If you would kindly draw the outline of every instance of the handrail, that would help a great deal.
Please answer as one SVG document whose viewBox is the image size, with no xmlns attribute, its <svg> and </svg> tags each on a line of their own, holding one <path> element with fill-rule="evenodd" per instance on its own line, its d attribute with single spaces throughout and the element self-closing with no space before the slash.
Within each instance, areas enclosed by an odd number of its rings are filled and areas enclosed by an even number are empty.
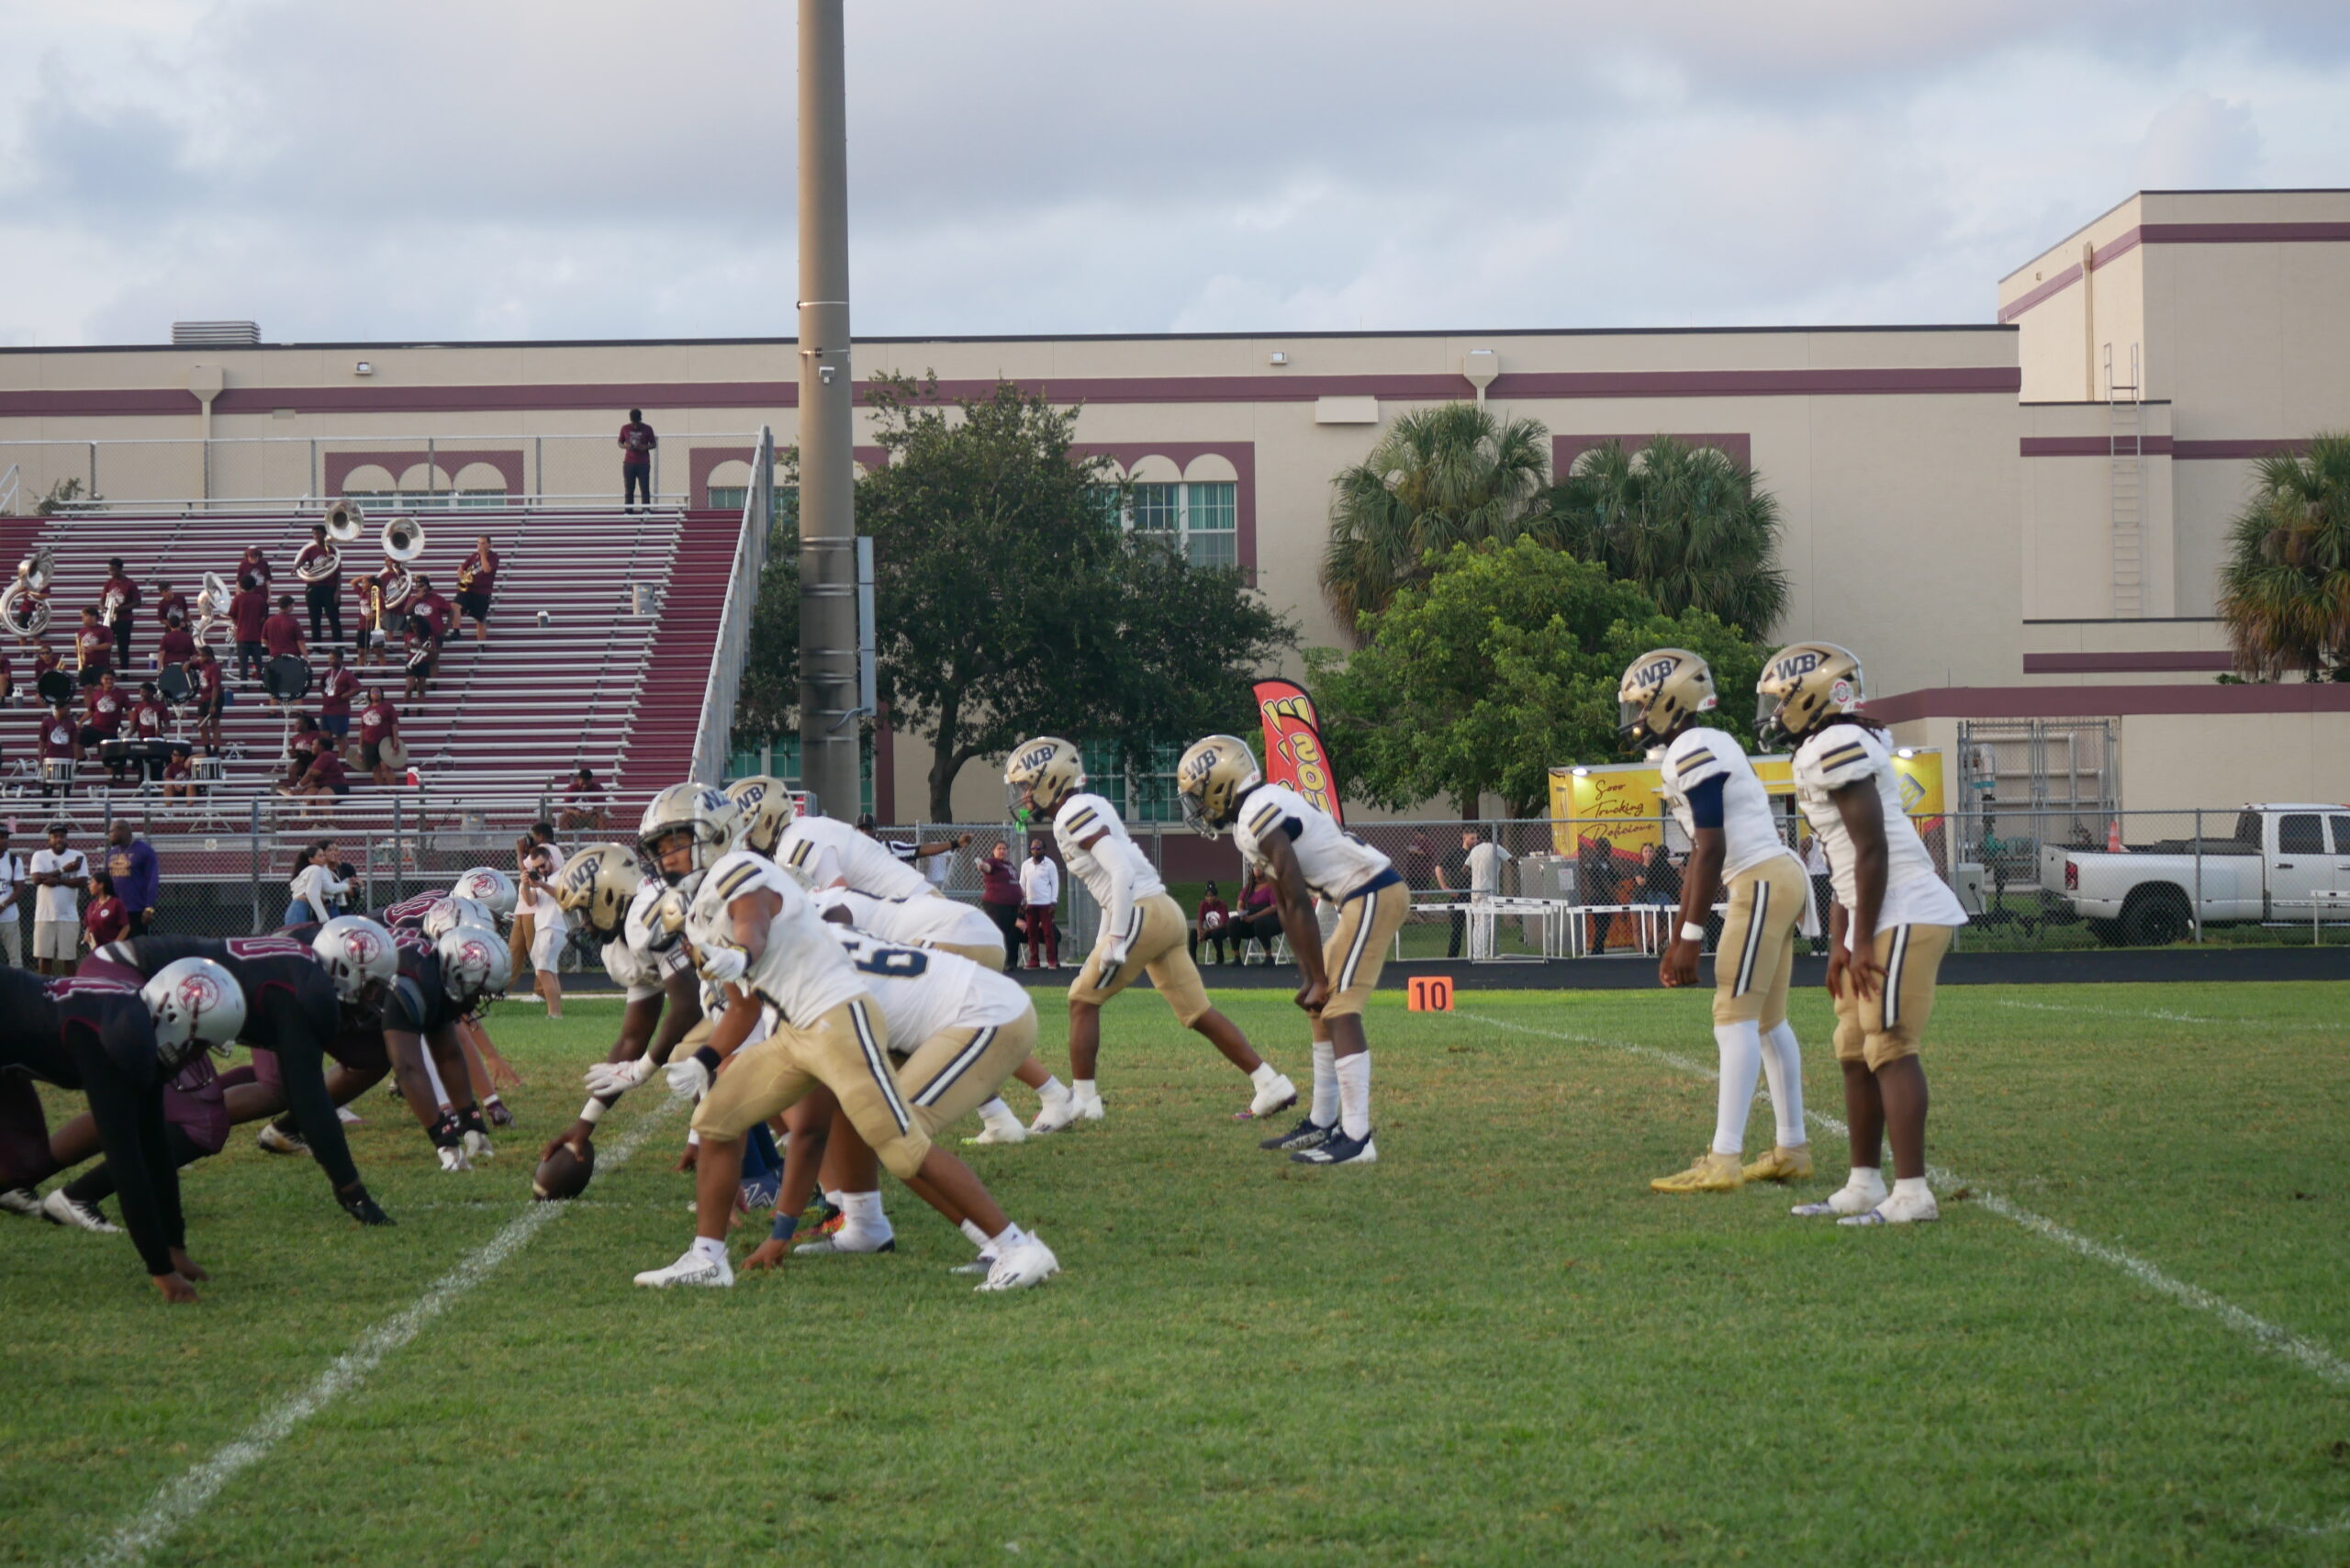
<svg viewBox="0 0 2350 1568">
<path fill-rule="evenodd" d="M 5 473 L 0 473 L 0 516 L 15 516 L 20 497 L 21 486 L 20 464 L 11 463 Z"/>
<path fill-rule="evenodd" d="M 776 442 L 771 426 L 762 426 L 752 463 L 752 472 L 722 611 L 720 629 L 698 725 L 693 755 L 693 778 L 713 786 L 722 780 L 741 678 L 747 655 L 750 627 L 773 521 L 773 472 Z"/>
</svg>

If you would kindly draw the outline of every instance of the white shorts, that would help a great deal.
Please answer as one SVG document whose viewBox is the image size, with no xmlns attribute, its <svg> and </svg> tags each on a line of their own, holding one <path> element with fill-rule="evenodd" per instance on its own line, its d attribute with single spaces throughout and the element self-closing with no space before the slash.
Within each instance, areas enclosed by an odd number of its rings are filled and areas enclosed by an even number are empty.
<svg viewBox="0 0 2350 1568">
<path fill-rule="evenodd" d="M 35 921 L 35 958 L 71 961 L 79 958 L 79 940 L 81 926 L 75 922 Z"/>
<path fill-rule="evenodd" d="M 558 920 L 552 923 L 541 922 L 535 929 L 530 947 L 531 961 L 535 969 L 554 973 L 568 936 L 568 928 Z"/>
</svg>

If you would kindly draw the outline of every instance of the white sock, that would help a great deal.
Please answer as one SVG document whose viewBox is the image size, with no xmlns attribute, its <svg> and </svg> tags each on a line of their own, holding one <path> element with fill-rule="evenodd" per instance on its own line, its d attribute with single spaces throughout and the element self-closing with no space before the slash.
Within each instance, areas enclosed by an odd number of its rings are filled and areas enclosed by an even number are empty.
<svg viewBox="0 0 2350 1568">
<path fill-rule="evenodd" d="M 1327 1127 L 1336 1124 L 1339 1114 L 1339 1088 L 1334 1043 L 1328 1040 L 1315 1040 L 1312 1048 L 1312 1101 L 1309 1118 L 1316 1127 Z"/>
<path fill-rule="evenodd" d="M 1000 1258 L 1024 1240 L 1025 1237 L 1016 1224 L 1009 1223 L 1001 1234 L 988 1239 L 987 1246 Z"/>
<path fill-rule="evenodd" d="M 688 1148 L 698 1148 L 701 1141 L 699 1132 L 689 1129 L 686 1142 Z"/>
<path fill-rule="evenodd" d="M 1711 1148 L 1716 1154 L 1740 1154 L 1762 1061 L 1762 1050 L 1758 1025 L 1752 1021 L 1715 1025 L 1714 1031 L 1719 1053 L 1720 1072 L 1718 1083 L 1718 1118 Z"/>
<path fill-rule="evenodd" d="M 1915 1200 L 1930 1199 L 1931 1195 L 1927 1177 L 1913 1178 L 1897 1178 L 1892 1195 L 1897 1198 Z"/>
<path fill-rule="evenodd" d="M 1055 1077 L 1048 1076 L 1047 1082 L 1038 1090 L 1041 1101 L 1047 1105 L 1068 1099 L 1070 1091 Z"/>
<path fill-rule="evenodd" d="M 697 1236 L 692 1243 L 691 1251 L 697 1256 L 722 1262 L 727 1260 L 727 1247 L 723 1238 L 707 1238 Z"/>
<path fill-rule="evenodd" d="M 1280 1076 L 1276 1070 L 1269 1063 L 1261 1062 L 1259 1066 L 1249 1074 L 1253 1085 L 1260 1089 L 1264 1088 Z"/>
<path fill-rule="evenodd" d="M 1021 1126 L 1006 1102 L 1000 1097 L 995 1097 L 983 1103 L 978 1110 L 984 1125 L 992 1128 L 1017 1128 Z"/>
<path fill-rule="evenodd" d="M 1073 1097 L 1080 1101 L 1086 1101 L 1098 1099 L 1097 1081 L 1089 1079 L 1073 1079 L 1071 1092 Z"/>
<path fill-rule="evenodd" d="M 1371 1137 L 1371 1060 L 1368 1050 L 1337 1058 L 1334 1068 L 1340 1107 L 1341 1130 L 1349 1139 L 1363 1140 Z"/>
<path fill-rule="evenodd" d="M 845 1212 L 845 1194 L 839 1190 L 828 1189 L 822 1191 L 822 1196 L 827 1204 L 836 1210 Z"/>
<path fill-rule="evenodd" d="M 1846 1185 L 1848 1189 L 1867 1194 L 1874 1199 L 1881 1200 L 1886 1193 L 1880 1168 L 1856 1167 L 1852 1168 Z"/>
<path fill-rule="evenodd" d="M 880 1193 L 844 1193 L 843 1199 L 845 1220 L 837 1239 L 844 1245 L 883 1242 L 892 1238 L 893 1230 L 884 1212 Z"/>
<path fill-rule="evenodd" d="M 1762 1065 L 1774 1109 L 1776 1143 L 1784 1148 L 1802 1148 L 1807 1141 L 1803 1108 L 1800 1050 L 1798 1041 L 1790 1023 L 1783 1021 L 1762 1036 Z"/>
<path fill-rule="evenodd" d="M 990 1244 L 987 1235 L 975 1222 L 968 1219 L 959 1223 L 959 1229 L 975 1247 L 983 1251 L 989 1248 Z"/>
</svg>

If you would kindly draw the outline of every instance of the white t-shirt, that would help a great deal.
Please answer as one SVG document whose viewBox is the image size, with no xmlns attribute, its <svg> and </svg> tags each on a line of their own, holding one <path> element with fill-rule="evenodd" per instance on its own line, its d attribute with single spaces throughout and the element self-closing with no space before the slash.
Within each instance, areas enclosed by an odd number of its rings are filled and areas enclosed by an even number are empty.
<svg viewBox="0 0 2350 1568">
<path fill-rule="evenodd" d="M 26 880 L 28 872 L 23 858 L 12 850 L 0 853 L 0 914 L 13 917 L 17 907 L 18 885 Z"/>
<path fill-rule="evenodd" d="M 1490 896 L 1499 893 L 1501 868 L 1512 858 L 1509 853 L 1497 844 L 1489 840 L 1477 844 L 1467 852 L 1466 864 L 1472 894 Z"/>
<path fill-rule="evenodd" d="M 555 887 L 568 857 L 556 846 L 550 843 L 537 846 L 531 852 L 533 858 L 543 857 L 550 863 L 550 868 L 539 879 L 540 890 L 520 906 L 522 912 L 532 914 L 542 930 L 551 925 L 559 929 L 564 925 L 565 914 L 555 896 Z"/>
<path fill-rule="evenodd" d="M 993 946 L 1001 944 L 1001 934 L 990 918 L 979 907 L 949 899 L 925 896 L 908 900 L 877 900 L 847 889 L 821 889 L 811 896 L 820 915 L 834 907 L 847 909 L 853 927 L 890 943 L 951 943 L 960 946 Z"/>
<path fill-rule="evenodd" d="M 1386 856 L 1340 829 L 1333 818 L 1290 788 L 1267 782 L 1251 789 L 1239 803 L 1234 840 L 1245 858 L 1268 874 L 1272 869 L 1266 846 L 1275 834 L 1287 834 L 1309 892 L 1335 906 L 1393 868 Z"/>
<path fill-rule="evenodd" d="M 926 877 L 894 856 L 886 846 L 845 823 L 824 817 L 802 817 L 795 821 L 778 842 L 774 860 L 794 875 L 808 889 L 819 889 L 839 882 L 878 899 L 930 896 L 934 890 Z"/>
<path fill-rule="evenodd" d="M 894 945 L 851 928 L 827 923 L 827 926 L 878 1006 L 887 1026 L 887 1049 L 901 1058 L 946 1029 L 998 1026 L 1022 1016 L 1030 1005 L 1024 987 L 954 953 Z"/>
<path fill-rule="evenodd" d="M 1684 833 L 1694 843 L 1696 827 L 1687 791 L 1710 780 L 1721 779 L 1722 828 L 1726 842 L 1722 876 L 1726 880 L 1780 856 L 1793 857 L 1780 837 L 1767 794 L 1741 746 L 1725 732 L 1700 727 L 1684 730 L 1665 751 L 1661 766 L 1662 797 Z"/>
<path fill-rule="evenodd" d="M 88 860 L 84 853 L 70 847 L 62 854 L 44 846 L 34 853 L 30 864 L 31 873 L 58 872 L 64 878 L 64 885 L 38 888 L 35 911 L 36 922 L 78 923 L 80 889 L 91 874 Z"/>
<path fill-rule="evenodd" d="M 1019 877 L 1024 904 L 1032 905 L 1053 905 L 1058 902 L 1059 880 L 1058 866 L 1047 857 L 1033 857 L 1022 863 Z"/>
<path fill-rule="evenodd" d="M 1878 792 L 1887 854 L 1886 889 L 1876 921 L 1879 931 L 1911 923 L 1961 926 L 1968 922 L 1963 907 L 1942 879 L 1906 812 L 1887 748 L 1876 734 L 1853 723 L 1832 722 L 1807 737 L 1796 752 L 1792 767 L 1797 803 L 1826 851 L 1836 901 L 1851 912 L 1856 908 L 1856 862 L 1852 842 L 1830 791 L 1873 778 Z M 1848 927 L 1848 946 L 1858 935 Z"/>
<path fill-rule="evenodd" d="M 687 937 L 699 947 L 736 945 L 732 902 L 762 889 L 778 895 L 782 905 L 771 919 L 764 949 L 739 983 L 794 1027 L 806 1027 L 833 1008 L 865 993 L 868 990 L 811 902 L 792 878 L 769 860 L 747 850 L 725 855 L 705 876 L 687 916 Z"/>
<path fill-rule="evenodd" d="M 1102 937 L 1106 941 L 1129 929 L 1132 903 L 1164 892 L 1164 882 L 1127 834 L 1116 812 L 1103 798 L 1091 793 L 1078 793 L 1064 801 L 1054 817 L 1053 830 L 1064 861 L 1102 907 Z M 1122 874 L 1126 884 L 1127 907 L 1118 908 L 1113 869 Z M 1082 844 L 1100 835 L 1090 851 Z"/>
</svg>

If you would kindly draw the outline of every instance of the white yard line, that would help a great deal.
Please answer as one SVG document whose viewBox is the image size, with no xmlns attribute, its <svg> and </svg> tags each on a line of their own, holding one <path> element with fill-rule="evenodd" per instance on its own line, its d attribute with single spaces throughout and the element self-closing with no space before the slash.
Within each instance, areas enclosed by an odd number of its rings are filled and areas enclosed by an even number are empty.
<svg viewBox="0 0 2350 1568">
<path fill-rule="evenodd" d="M 1974 1185 L 1949 1170 L 1929 1166 L 1928 1177 L 1944 1191 L 1970 1184 L 1973 1203 L 2085 1258 L 2114 1267 L 2146 1286 L 2208 1315 L 2263 1350 L 2277 1354 L 2336 1387 L 2350 1387 L 2350 1364 L 2325 1346 L 2257 1316 L 2201 1288 L 2174 1277 L 2143 1259 L 2091 1238 Z M 1456 1015 L 1510 1030 L 1575 1043 L 1595 1045 L 1671 1066 L 1706 1079 L 1718 1079 L 1718 1070 L 1676 1053 L 1606 1037 L 1539 1028 L 1499 1018 L 1462 1012 Z M 1841 1119 L 1807 1109 L 1807 1121 L 1835 1137 L 1845 1137 L 1850 1129 Z"/>
<path fill-rule="evenodd" d="M 562 1203 L 532 1203 L 492 1238 L 432 1284 L 412 1305 L 371 1329 L 302 1391 L 281 1403 L 204 1462 L 158 1490 L 141 1511 L 106 1540 L 84 1560 L 94 1567 L 137 1562 L 190 1521 L 240 1473 L 263 1458 L 300 1424 L 358 1386 L 388 1357 L 410 1342 L 428 1323 L 490 1276 L 573 1205 Z M 598 1163 L 606 1174 L 621 1165 L 665 1123 L 680 1102 L 670 1101 L 641 1118 Z"/>
<path fill-rule="evenodd" d="M 2153 1009 L 2120 1009 L 2075 1004 L 2038 1002 L 2014 999 L 1994 999 L 1994 1005 L 2013 1009 L 2121 1018 L 2258 1029 L 2272 1032 L 2317 1032 L 2339 1035 L 2350 1033 L 2349 1027 L 2296 1021 L 2275 1022 L 2243 1018 L 2220 1018 Z"/>
</svg>

